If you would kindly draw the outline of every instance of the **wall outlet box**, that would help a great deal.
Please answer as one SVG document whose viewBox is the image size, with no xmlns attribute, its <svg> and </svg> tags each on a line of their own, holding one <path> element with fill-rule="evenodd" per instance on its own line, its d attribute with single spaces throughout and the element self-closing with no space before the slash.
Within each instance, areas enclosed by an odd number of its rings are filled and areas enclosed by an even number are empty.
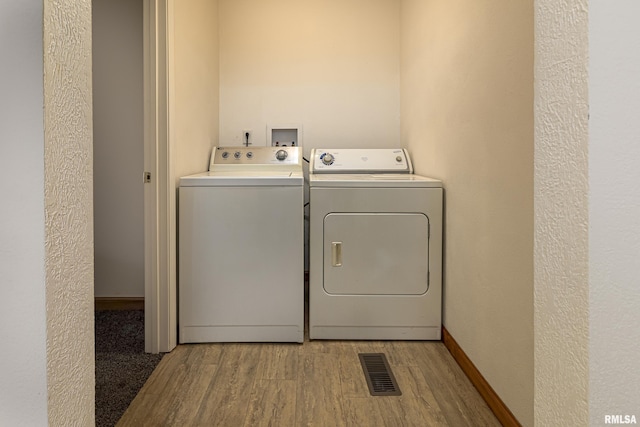
<svg viewBox="0 0 640 427">
<path fill-rule="evenodd" d="M 302 126 L 297 124 L 287 124 L 283 125 L 267 125 L 267 146 L 284 146 L 288 147 L 295 146 L 302 146 Z"/>
</svg>

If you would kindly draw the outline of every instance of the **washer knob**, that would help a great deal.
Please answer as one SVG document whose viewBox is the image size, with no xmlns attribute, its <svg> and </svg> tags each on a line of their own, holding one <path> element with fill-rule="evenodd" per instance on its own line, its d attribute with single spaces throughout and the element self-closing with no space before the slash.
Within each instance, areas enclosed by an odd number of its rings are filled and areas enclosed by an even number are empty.
<svg viewBox="0 0 640 427">
<path fill-rule="evenodd" d="M 402 162 L 402 158 L 401 156 L 397 156 L 396 159 L 397 162 Z"/>
<path fill-rule="evenodd" d="M 222 154 L 222 158 L 225 159 L 227 159 L 229 155 L 229 152 L 225 151 Z"/>
<path fill-rule="evenodd" d="M 251 159 L 253 157 L 253 153 L 251 152 L 247 152 L 246 155 L 247 158 Z"/>
<path fill-rule="evenodd" d="M 241 157 L 241 153 L 238 151 L 237 150 L 234 154 L 234 158 L 239 159 Z"/>
<path fill-rule="evenodd" d="M 323 157 L 322 156 L 322 161 L 325 165 L 329 165 L 333 163 L 334 159 L 334 157 L 333 155 L 329 153 L 325 153 Z"/>
<path fill-rule="evenodd" d="M 277 160 L 283 161 L 284 160 L 287 158 L 288 154 L 286 150 L 279 150 L 276 152 L 276 156 Z"/>
</svg>

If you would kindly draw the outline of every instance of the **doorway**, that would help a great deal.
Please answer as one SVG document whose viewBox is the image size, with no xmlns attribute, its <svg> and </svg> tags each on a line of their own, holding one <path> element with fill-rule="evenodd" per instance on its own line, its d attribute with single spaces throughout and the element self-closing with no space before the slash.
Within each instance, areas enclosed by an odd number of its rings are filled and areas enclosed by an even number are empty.
<svg viewBox="0 0 640 427">
<path fill-rule="evenodd" d="M 171 234 L 170 177 L 171 162 L 168 148 L 167 67 L 167 3 L 163 0 L 93 0 L 94 162 L 95 297 L 145 304 L 145 351 L 150 353 L 169 352 L 176 344 L 175 274 L 175 248 L 175 224 Z M 148 171 L 150 179 L 145 180 Z"/>
<path fill-rule="evenodd" d="M 93 88 L 94 184 L 95 295 L 97 301 L 137 301 L 140 306 L 145 297 L 144 280 L 144 187 L 142 173 L 144 164 L 143 75 L 143 0 L 92 0 L 93 25 Z"/>
</svg>

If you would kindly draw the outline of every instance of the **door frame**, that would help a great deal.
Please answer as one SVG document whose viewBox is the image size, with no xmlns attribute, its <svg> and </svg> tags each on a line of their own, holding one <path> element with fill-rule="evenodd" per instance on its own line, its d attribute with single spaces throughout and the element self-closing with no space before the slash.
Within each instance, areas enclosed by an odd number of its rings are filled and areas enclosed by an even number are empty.
<svg viewBox="0 0 640 427">
<path fill-rule="evenodd" d="M 144 171 L 152 177 L 144 185 L 145 308 L 145 351 L 149 353 L 170 352 L 176 345 L 177 340 L 176 277 L 176 246 L 175 181 L 173 170 L 170 103 L 173 87 L 170 77 L 173 32 L 172 23 L 173 0 L 144 0 L 143 10 L 144 16 L 143 30 L 144 74 Z"/>
</svg>

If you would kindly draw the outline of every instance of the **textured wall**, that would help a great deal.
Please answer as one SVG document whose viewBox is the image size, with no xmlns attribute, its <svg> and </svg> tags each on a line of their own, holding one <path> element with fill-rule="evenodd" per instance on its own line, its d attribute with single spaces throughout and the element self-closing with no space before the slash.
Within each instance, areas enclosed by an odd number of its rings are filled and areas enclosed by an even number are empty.
<svg viewBox="0 0 640 427">
<path fill-rule="evenodd" d="M 538 426 L 563 425 L 588 425 L 588 343 L 589 277 L 588 204 L 588 17 L 586 0 L 536 0 L 535 127 L 535 242 L 534 252 L 535 272 L 535 419 Z"/>
<path fill-rule="evenodd" d="M 590 397 L 589 405 L 591 425 L 603 425 L 606 415 L 634 415 L 640 419 L 640 294 L 638 287 L 638 261 L 640 257 L 640 167 L 640 79 L 640 29 L 638 22 L 640 3 L 636 0 L 615 1 L 592 1 L 589 5 L 589 182 L 590 196 L 589 205 L 590 313 L 589 358 L 590 381 L 589 385 Z"/>
<path fill-rule="evenodd" d="M 143 0 L 94 0 L 92 4 L 93 62 L 94 209 L 95 251 L 95 297 L 144 297 L 144 187 L 142 176 L 144 163 L 143 112 Z"/>
<path fill-rule="evenodd" d="M 45 155 L 44 159 L 45 181 L 45 238 L 47 337 L 47 373 L 49 420 L 51 426 L 94 425 L 94 359 L 93 276 L 93 222 L 92 129 L 91 44 L 91 2 L 87 0 L 46 0 L 44 4 L 44 91 Z"/>
<path fill-rule="evenodd" d="M 443 179 L 445 190 L 444 325 L 521 423 L 527 426 L 533 425 L 533 55 L 533 1 L 441 1 L 403 0 L 402 5 L 402 70 L 401 87 L 402 139 L 412 154 L 417 172 Z"/>
<path fill-rule="evenodd" d="M 0 3 L 0 56 L 2 60 L 0 87 L 0 191 L 2 197 L 0 212 L 0 341 L 2 348 L 0 359 L 0 426 L 44 426 L 47 421 L 46 347 L 44 222 L 44 136 L 42 106 L 43 98 L 42 75 L 43 66 L 42 45 L 42 0 L 5 0 Z"/>
<path fill-rule="evenodd" d="M 218 23 L 218 2 L 209 0 L 182 0 L 174 2 L 173 24 L 174 30 L 172 66 L 174 90 L 172 109 L 172 125 L 175 148 L 175 161 L 176 179 L 181 176 L 206 171 L 209 165 L 209 157 L 211 149 L 218 142 L 219 88 Z"/>
</svg>

